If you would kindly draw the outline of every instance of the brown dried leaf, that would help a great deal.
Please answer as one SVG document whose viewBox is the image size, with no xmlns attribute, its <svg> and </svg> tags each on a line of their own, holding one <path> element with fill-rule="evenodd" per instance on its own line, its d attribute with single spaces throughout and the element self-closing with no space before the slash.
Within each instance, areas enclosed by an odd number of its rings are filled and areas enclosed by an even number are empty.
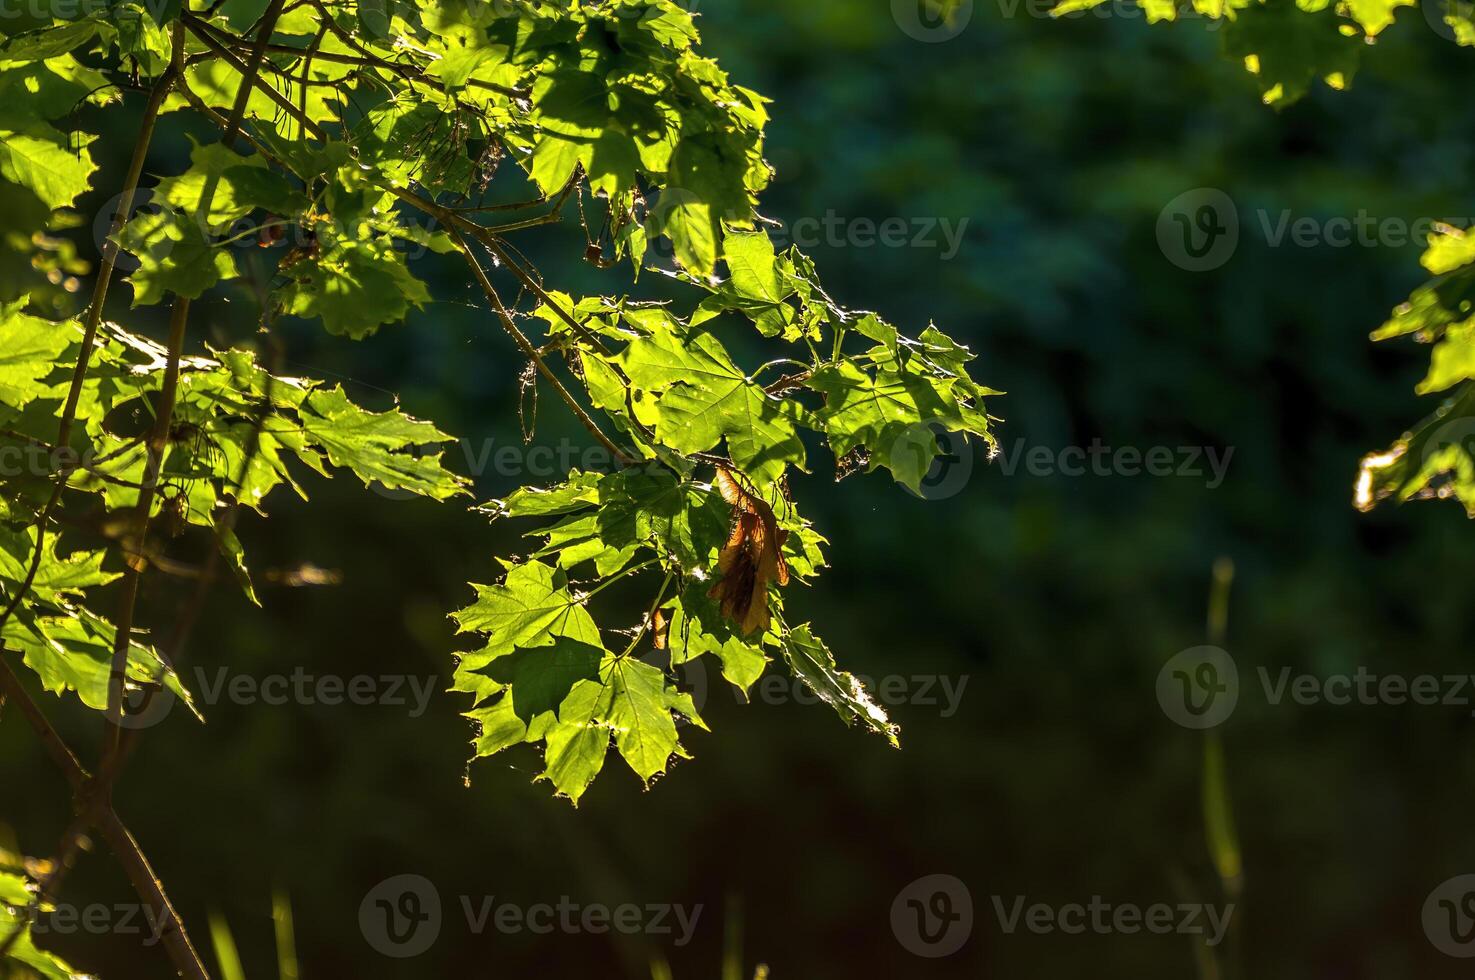
<svg viewBox="0 0 1475 980">
<path fill-rule="evenodd" d="M 766 501 L 743 485 L 739 477 L 726 468 L 718 466 L 716 485 L 723 497 L 733 508 L 730 536 L 720 552 L 717 570 L 721 577 L 708 592 L 709 597 L 719 602 L 722 613 L 737 624 L 744 635 L 767 629 L 770 622 L 767 597 L 767 584 L 774 580 L 781 586 L 789 584 L 789 569 L 781 551 L 789 532 L 778 528 L 773 511 Z"/>
</svg>

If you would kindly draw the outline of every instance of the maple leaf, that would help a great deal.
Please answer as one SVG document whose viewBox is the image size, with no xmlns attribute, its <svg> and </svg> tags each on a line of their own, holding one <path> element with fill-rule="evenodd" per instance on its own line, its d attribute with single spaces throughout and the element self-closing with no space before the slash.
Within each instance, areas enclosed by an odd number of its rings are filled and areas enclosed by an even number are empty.
<svg viewBox="0 0 1475 980">
<path fill-rule="evenodd" d="M 767 583 L 774 580 L 781 586 L 789 582 L 789 568 L 781 551 L 789 532 L 778 527 L 772 508 L 763 499 L 744 487 L 730 470 L 718 466 L 716 484 L 723 498 L 733 506 L 731 532 L 719 555 L 718 568 L 721 578 L 709 591 L 709 597 L 718 601 L 723 614 L 737 623 L 744 635 L 766 630 L 770 621 L 767 597 Z"/>
</svg>

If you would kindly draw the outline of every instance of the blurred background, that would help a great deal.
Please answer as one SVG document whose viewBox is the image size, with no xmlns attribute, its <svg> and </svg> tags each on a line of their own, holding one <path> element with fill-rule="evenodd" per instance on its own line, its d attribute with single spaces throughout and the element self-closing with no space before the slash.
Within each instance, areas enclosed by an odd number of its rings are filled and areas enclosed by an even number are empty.
<svg viewBox="0 0 1475 980">
<path fill-rule="evenodd" d="M 705 47 L 738 81 L 774 98 L 767 153 L 778 172 L 762 210 L 800 236 L 837 301 L 880 313 L 914 335 L 931 320 L 976 350 L 975 376 L 999 390 L 1001 456 L 960 448 L 972 470 L 919 500 L 879 473 L 839 482 L 820 454 L 793 494 L 830 543 L 831 571 L 788 599 L 790 621 L 812 620 L 847 669 L 891 684 L 881 697 L 902 729 L 900 752 L 786 691 L 743 705 L 713 676 L 703 712 L 713 733 L 687 733 L 688 760 L 647 790 L 614 758 L 576 810 L 533 783 L 535 750 L 523 747 L 471 767 L 463 698 L 445 693 L 459 641 L 446 620 L 530 527 L 366 492 L 349 477 L 308 483 L 311 505 L 278 496 L 241 534 L 259 570 L 307 561 L 343 574 L 335 588 L 262 588 L 263 611 L 220 587 L 189 657 L 209 675 L 411 676 L 435 685 L 426 705 L 207 705 L 203 728 L 178 711 L 144 739 L 117 802 L 206 950 L 209 914 L 228 923 L 250 978 L 276 976 L 273 894 L 291 902 L 301 977 L 585 976 L 712 978 L 730 961 L 780 977 L 1209 976 L 1197 936 L 1007 931 L 998 911 L 1027 904 L 1227 902 L 1205 835 L 1201 796 L 1204 736 L 1175 722 L 1158 702 L 1159 669 L 1177 652 L 1205 643 L 1211 565 L 1223 556 L 1235 564 L 1225 645 L 1239 669 L 1239 702 L 1219 729 L 1244 871 L 1218 973 L 1262 980 L 1466 975 L 1427 936 L 1421 910 L 1439 883 L 1474 870 L 1475 736 L 1471 705 L 1275 705 L 1259 676 L 1468 673 L 1475 556 L 1459 506 L 1441 502 L 1357 513 L 1350 502 L 1359 459 L 1434 407 L 1412 394 L 1428 358 L 1415 344 L 1370 344 L 1368 334 L 1423 278 L 1417 244 L 1274 246 L 1264 221 L 1474 216 L 1475 105 L 1460 97 L 1472 58 L 1405 8 L 1346 93 L 1325 89 L 1273 112 L 1203 22 L 1153 26 L 1120 12 L 1049 21 L 1035 4 L 977 0 L 941 41 L 919 41 L 882 2 L 747 0 L 698 6 Z M 479 310 L 462 268 L 429 255 L 412 264 L 439 301 L 359 345 L 284 324 L 289 371 L 343 381 L 355 399 L 433 419 L 472 450 L 450 465 L 469 474 L 484 447 L 519 446 L 516 350 Z M 68 821 L 66 789 L 16 715 L 0 718 L 1 845 L 48 856 Z M 689 943 L 670 935 L 475 933 L 464 912 L 503 902 L 701 906 Z M 361 929 L 360 904 L 382 880 L 423 875 L 444 905 L 439 937 L 414 959 L 381 956 Z M 1158 221 L 1168 203 L 1192 188 L 1219 188 L 1239 214 L 1239 246 L 1217 269 L 1186 271 L 1159 247 Z M 950 956 L 918 956 L 892 909 L 919 877 L 953 875 L 971 896 L 972 923 Z M 1203 456 L 1191 472 L 1069 475 L 1027 461 L 1094 444 L 1118 448 L 1207 447 L 1229 462 L 1217 481 Z M 575 294 L 626 290 L 627 274 L 582 264 L 582 231 L 571 225 L 530 234 L 527 249 L 554 286 Z M 165 976 L 167 958 L 135 937 L 78 933 L 49 940 L 76 966 L 115 980 Z M 84 859 L 63 895 L 76 905 L 133 901 L 106 851 Z M 252 308 L 246 295 L 196 303 L 211 338 L 243 336 Z M 187 165 L 186 128 L 162 125 L 147 170 L 164 176 Z M 481 499 L 554 478 L 494 465 L 474 474 Z M 579 429 L 545 399 L 534 442 L 582 444 Z M 123 152 L 143 99 L 89 118 Z M 180 599 L 172 582 L 151 576 L 145 622 L 164 622 Z M 96 718 L 47 700 L 74 742 L 92 744 Z M 907 222 L 907 245 L 883 245 L 855 229 L 894 217 Z M 110 159 L 83 207 L 101 208 L 124 162 Z M 962 231 L 955 243 L 912 241 L 928 222 Z"/>
</svg>

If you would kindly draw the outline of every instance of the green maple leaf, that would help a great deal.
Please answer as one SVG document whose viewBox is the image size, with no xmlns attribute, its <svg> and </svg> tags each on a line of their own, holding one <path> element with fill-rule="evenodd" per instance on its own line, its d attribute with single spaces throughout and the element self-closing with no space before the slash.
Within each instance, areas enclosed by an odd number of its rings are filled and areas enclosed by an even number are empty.
<svg viewBox="0 0 1475 980">
<path fill-rule="evenodd" d="M 655 543 L 663 554 L 668 554 L 686 569 L 705 567 L 728 533 L 730 507 L 711 486 L 686 479 L 680 479 L 661 466 L 631 467 L 605 478 L 600 487 L 600 518 L 607 525 L 622 526 L 627 519 L 633 523 L 633 535 L 638 540 Z"/>
<path fill-rule="evenodd" d="M 453 615 L 461 630 L 491 635 L 485 649 L 462 657 L 453 689 L 473 693 L 475 705 L 467 715 L 479 724 L 476 757 L 489 755 L 521 742 L 546 741 L 544 776 L 562 793 L 576 802 L 602 768 L 611 741 L 640 778 L 647 781 L 665 768 L 670 756 L 680 750 L 673 712 L 701 724 L 691 700 L 671 687 L 661 670 L 627 655 L 618 656 L 605 651 L 599 632 L 579 596 L 570 592 L 562 571 L 535 560 L 512 566 L 501 586 L 476 586 L 477 602 Z"/>
<path fill-rule="evenodd" d="M 75 551 L 63 557 L 58 554 L 59 543 L 55 534 L 48 536 L 47 544 L 30 591 L 42 599 L 51 600 L 63 594 L 75 594 L 87 588 L 104 585 L 119 577 L 117 573 L 103 572 L 101 566 L 107 552 L 103 549 Z M 36 529 L 32 526 L 16 532 L 0 526 L 0 582 L 7 582 L 7 588 L 24 581 L 35 552 Z"/>
<path fill-rule="evenodd" d="M 21 313 L 27 301 L 23 299 L 13 304 L 0 307 L 0 403 L 19 409 L 25 407 L 32 399 L 49 394 L 49 386 L 41 383 L 56 367 L 64 350 L 80 338 L 79 328 L 70 321 L 56 322 Z"/>
<path fill-rule="evenodd" d="M 568 517 L 554 525 L 531 533 L 546 536 L 547 542 L 533 557 L 555 555 L 559 567 L 571 568 L 585 561 L 592 561 L 599 576 L 607 576 L 626 566 L 639 548 L 640 544 L 632 514 L 602 511 Z"/>
<path fill-rule="evenodd" d="M 776 257 L 773 245 L 765 231 L 739 232 L 729 231 L 724 238 L 725 258 L 731 277 L 731 284 L 739 296 L 768 304 L 777 304 L 793 291 L 783 281 L 776 266 Z"/>
<path fill-rule="evenodd" d="M 495 692 L 504 690 L 515 714 L 526 724 L 533 724 L 540 716 L 557 711 L 578 681 L 598 679 L 600 665 L 608 653 L 601 647 L 561 635 L 553 637 L 553 644 L 497 652 L 477 671 L 493 683 Z"/>
<path fill-rule="evenodd" d="M 719 256 L 724 223 L 742 227 L 751 221 L 753 208 L 749 190 L 745 183 L 746 157 L 731 141 L 709 133 L 697 133 L 683 137 L 672 152 L 666 186 L 654 210 L 648 231 L 652 234 L 665 234 L 671 239 L 677 257 L 685 268 L 698 276 L 711 275 Z"/>
<path fill-rule="evenodd" d="M 992 391 L 977 386 L 961 371 L 968 354 L 931 328 L 921 342 L 911 342 L 897 355 L 883 346 L 871 351 L 876 368 L 869 370 L 848 359 L 821 368 L 808 379 L 808 385 L 825 395 L 825 406 L 816 413 L 838 458 L 861 448 L 868 454 L 867 470 L 886 465 L 898 482 L 916 491 L 940 452 L 932 425 L 991 438 L 988 419 L 976 402 Z"/>
<path fill-rule="evenodd" d="M 69 690 L 75 692 L 84 705 L 98 711 L 106 710 L 115 630 L 111 623 L 79 606 L 63 605 L 50 610 L 41 604 L 26 600 L 6 624 L 0 639 L 21 651 L 25 664 L 37 673 L 45 689 L 58 694 Z M 160 685 L 182 701 L 199 718 L 193 699 L 173 670 L 164 664 L 156 651 L 136 639 L 130 643 L 126 673 L 130 685 Z"/>
<path fill-rule="evenodd" d="M 883 464 L 892 470 L 897 479 L 916 490 L 934 460 L 925 453 L 915 453 L 905 442 L 921 424 L 937 420 L 956 420 L 951 390 L 954 380 L 885 370 L 869 373 L 851 361 L 843 361 L 836 365 L 828 365 L 812 375 L 808 384 L 825 395 L 826 405 L 817 412 L 837 458 L 861 446 L 870 452 L 872 468 Z"/>
<path fill-rule="evenodd" d="M 705 728 L 689 698 L 675 691 L 658 668 L 629 657 L 610 657 L 601 665 L 599 680 L 582 680 L 575 684 L 559 709 L 558 721 L 546 733 L 546 777 L 575 804 L 602 768 L 611 738 L 625 761 L 645 783 L 665 769 L 672 754 L 681 752 L 674 712 Z"/>
<path fill-rule="evenodd" d="M 316 255 L 297 262 L 287 272 L 293 281 L 280 293 L 284 310 L 303 318 L 320 317 L 329 333 L 360 339 L 374 333 L 381 325 L 402 320 L 413 305 L 418 308 L 431 299 L 425 284 L 410 273 L 404 259 L 387 236 L 358 239 L 335 237 Z"/>
<path fill-rule="evenodd" d="M 66 136 L 45 125 L 47 121 L 60 119 L 75 111 L 79 105 L 105 98 L 96 88 L 101 85 L 107 91 L 106 78 L 100 73 L 65 57 L 47 61 L 7 64 L 0 72 L 0 130 L 27 132 L 65 145 Z"/>
<path fill-rule="evenodd" d="M 724 678 L 745 693 L 762 675 L 769 661 L 762 647 L 766 637 L 750 640 L 733 628 L 730 621 L 723 618 L 715 602 L 708 597 L 704 583 L 696 583 L 666 606 L 671 610 L 667 643 L 673 664 L 683 664 L 708 653 L 718 657 Z"/>
<path fill-rule="evenodd" d="M 1469 516 L 1475 516 L 1475 387 L 1468 380 L 1475 377 L 1475 250 L 1475 238 L 1455 228 L 1440 227 L 1431 236 L 1421 263 L 1437 277 L 1416 289 L 1408 301 L 1396 308 L 1388 321 L 1371 335 L 1375 341 L 1407 336 L 1432 345 L 1430 369 L 1416 389 L 1422 395 L 1461 386 L 1438 410 L 1384 451 L 1363 458 L 1354 494 L 1354 503 L 1365 511 L 1385 499 L 1455 498 L 1462 502 Z"/>
<path fill-rule="evenodd" d="M 1346 88 L 1356 71 L 1365 45 L 1359 33 L 1329 8 L 1313 10 L 1306 9 L 1293 0 L 1269 0 L 1247 6 L 1221 28 L 1226 55 L 1244 62 L 1254 76 L 1266 105 L 1285 106 L 1302 97 L 1319 78 L 1335 89 Z"/>
<path fill-rule="evenodd" d="M 495 501 L 485 509 L 494 515 L 519 517 L 560 515 L 576 511 L 598 503 L 602 473 L 571 471 L 567 482 L 554 487 L 522 487 L 503 500 Z"/>
<path fill-rule="evenodd" d="M 97 35 L 98 25 L 95 21 L 84 19 L 29 31 L 13 35 L 0 46 L 0 62 L 29 62 L 46 60 L 66 54 L 88 42 Z"/>
<path fill-rule="evenodd" d="M 121 245 L 136 256 L 140 266 L 129 278 L 134 288 L 133 306 L 150 305 L 160 302 L 168 294 L 194 299 L 222 280 L 233 278 L 238 274 L 230 251 L 211 242 L 201 224 L 189 217 L 168 209 L 138 214 L 124 227 L 119 238 Z"/>
<path fill-rule="evenodd" d="M 443 468 L 440 451 L 432 454 L 415 453 L 416 448 L 453 441 L 433 425 L 407 415 L 396 409 L 376 414 L 351 402 L 340 386 L 312 391 L 302 404 L 301 423 L 304 433 L 321 448 L 332 465 L 349 468 L 367 484 L 376 482 L 392 490 L 401 490 L 441 500 L 463 493 L 464 480 Z"/>
<path fill-rule="evenodd" d="M 1418 5 L 1415 0 L 1259 0 L 1191 0 L 1194 12 L 1216 23 L 1210 25 L 1221 33 L 1225 54 L 1244 65 L 1255 78 L 1266 104 L 1283 107 L 1301 98 L 1318 78 L 1337 90 L 1348 86 L 1359 65 L 1362 49 L 1393 22 L 1397 8 Z M 1138 0 L 1150 23 L 1177 20 L 1180 5 L 1173 0 Z M 1096 8 L 1107 0 L 1064 0 L 1050 10 L 1053 17 Z M 1475 43 L 1475 29 L 1463 43 Z"/>
<path fill-rule="evenodd" d="M 725 438 L 733 461 L 751 477 L 767 484 L 780 478 L 788 465 L 803 469 L 806 455 L 795 424 L 805 414 L 795 402 L 772 397 L 738 368 L 715 336 L 705 329 L 681 333 L 668 321 L 651 335 L 634 340 L 619 360 L 632 384 L 648 391 L 662 391 L 657 404 L 656 437 L 666 446 L 685 454 L 710 450 Z"/>
<path fill-rule="evenodd" d="M 1400 502 L 1417 499 L 1453 498 L 1462 503 L 1469 517 L 1475 518 L 1475 439 L 1475 384 L 1466 383 L 1452 399 L 1385 451 L 1371 454 L 1363 459 L 1354 493 L 1354 503 L 1360 510 L 1368 510 L 1383 500 L 1391 498 Z"/>
<path fill-rule="evenodd" d="M 72 206 L 77 197 L 88 189 L 90 176 L 96 169 L 87 146 L 93 138 L 85 135 L 64 136 L 49 127 L 34 127 L 36 133 L 0 131 L 0 177 L 29 189 L 50 209 Z"/>
<path fill-rule="evenodd" d="M 813 635 L 808 625 L 804 624 L 789 630 L 783 638 L 783 651 L 793 673 L 821 699 L 831 706 L 848 725 L 857 722 L 884 736 L 893 746 L 898 745 L 897 726 L 890 722 L 885 712 L 871 697 L 857 678 L 837 668 L 833 657 L 825 643 Z"/>
<path fill-rule="evenodd" d="M 1417 7 L 1420 0 L 1346 0 L 1347 12 L 1358 22 L 1369 37 L 1374 37 L 1394 22 L 1396 10 L 1401 7 Z"/>
<path fill-rule="evenodd" d="M 212 232 L 219 232 L 257 207 L 286 203 L 291 200 L 291 189 L 284 179 L 270 173 L 262 158 L 244 156 L 220 143 L 194 145 L 191 155 L 192 165 L 184 174 L 162 179 L 154 189 L 154 194 L 176 208 L 205 221 Z M 213 187 L 208 217 L 198 214 L 206 186 Z"/>
<path fill-rule="evenodd" d="M 625 566 L 641 546 L 655 549 L 659 555 L 672 557 L 684 568 L 693 569 L 707 565 L 728 532 L 730 508 L 709 485 L 682 479 L 657 464 L 633 467 L 608 475 L 575 472 L 567 484 L 549 489 L 519 491 L 506 500 L 494 502 L 486 510 L 499 516 L 568 516 L 554 525 L 529 532 L 547 539 L 537 556 L 556 556 L 560 567 L 570 568 L 584 561 L 593 561 L 597 572 L 604 577 Z"/>
<path fill-rule="evenodd" d="M 84 976 L 55 954 L 42 950 L 35 945 L 32 930 L 26 919 L 28 908 L 34 901 L 39 883 L 30 881 L 25 876 L 0 870 L 0 937 L 10 938 L 15 933 L 15 940 L 4 958 L 32 971 L 43 980 L 81 980 Z"/>
<path fill-rule="evenodd" d="M 728 230 L 724 237 L 724 256 L 730 275 L 729 279 L 715 286 L 704 283 L 713 293 L 701 303 L 691 320 L 693 327 L 725 310 L 738 310 L 751 319 L 762 335 L 770 337 L 782 335 L 784 340 L 794 341 L 808 333 L 812 339 L 820 339 L 817 331 L 804 329 L 799 312 L 786 301 L 797 293 L 803 304 L 803 319 L 808 325 L 825 318 L 828 311 L 818 304 L 810 305 L 811 296 L 808 285 L 794 267 L 796 252 L 778 257 L 766 232 Z"/>
<path fill-rule="evenodd" d="M 540 76 L 533 88 L 534 118 L 539 128 L 539 138 L 533 149 L 530 174 L 546 194 L 562 189 L 577 166 L 583 166 L 593 189 L 612 196 L 634 184 L 640 155 L 630 134 L 661 125 L 651 108 L 649 96 L 621 85 L 619 100 L 612 100 L 607 74 L 575 67 L 561 67 Z"/>
<path fill-rule="evenodd" d="M 602 641 L 592 618 L 582 604 L 582 599 L 569 593 L 563 573 L 536 560 L 512 566 L 501 586 L 473 585 L 478 597 L 474 604 L 454 614 L 461 631 L 473 631 L 491 634 L 495 648 L 548 646 L 561 636 L 591 646 L 602 647 Z"/>
<path fill-rule="evenodd" d="M 1475 323 L 1468 320 L 1450 326 L 1444 330 L 1439 342 L 1433 348 L 1430 367 L 1426 376 L 1415 389 L 1420 395 L 1445 390 L 1458 383 L 1475 377 Z"/>
</svg>

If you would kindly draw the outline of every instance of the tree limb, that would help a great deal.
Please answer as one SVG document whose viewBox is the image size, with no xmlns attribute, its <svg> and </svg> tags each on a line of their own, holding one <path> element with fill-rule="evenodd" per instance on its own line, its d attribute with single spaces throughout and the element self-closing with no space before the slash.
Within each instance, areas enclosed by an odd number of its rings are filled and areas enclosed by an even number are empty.
<svg viewBox="0 0 1475 980">
<path fill-rule="evenodd" d="M 527 337 L 517 326 L 465 239 L 456 228 L 450 230 L 456 239 L 481 288 L 491 303 L 503 326 L 523 353 L 532 360 L 540 373 L 591 434 L 623 465 L 631 465 L 635 460 L 608 438 L 552 371 Z"/>
</svg>

